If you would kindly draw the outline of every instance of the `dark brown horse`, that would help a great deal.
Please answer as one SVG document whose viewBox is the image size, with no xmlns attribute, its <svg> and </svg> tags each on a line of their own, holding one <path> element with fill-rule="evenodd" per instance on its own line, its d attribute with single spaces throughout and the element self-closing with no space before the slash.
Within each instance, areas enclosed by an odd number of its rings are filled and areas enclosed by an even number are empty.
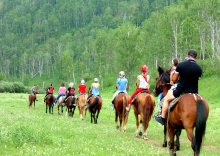
<svg viewBox="0 0 220 156">
<path fill-rule="evenodd" d="M 128 106 L 128 100 L 129 102 L 130 97 L 129 95 L 123 92 L 120 92 L 115 98 L 113 101 L 115 110 L 115 117 L 116 129 L 120 130 L 121 132 L 122 125 L 123 123 L 124 131 L 125 133 L 126 131 L 126 127 L 128 119 L 128 117 L 129 113 L 125 111 L 127 110 L 124 108 Z M 119 119 L 120 124 L 118 124 L 118 117 Z"/>
<path fill-rule="evenodd" d="M 138 94 L 135 100 L 132 102 L 134 107 L 134 113 L 136 120 L 136 128 L 137 126 L 136 135 L 137 137 L 141 137 L 142 136 L 144 140 L 148 139 L 147 136 L 147 132 L 146 132 L 151 118 L 154 110 L 155 105 L 155 101 L 153 96 L 145 92 L 141 92 L 143 93 Z M 140 123 L 139 120 L 139 114 L 140 116 Z M 143 132 L 143 137 L 142 135 Z"/>
<path fill-rule="evenodd" d="M 49 113 L 52 114 L 53 114 L 53 104 L 55 101 L 55 96 L 54 98 L 53 94 L 48 94 L 45 100 L 46 104 L 46 114 L 48 110 L 49 107 Z"/>
<path fill-rule="evenodd" d="M 159 71 L 161 77 L 156 76 L 156 82 L 160 82 L 155 85 L 157 85 L 154 90 L 154 95 L 157 97 L 162 92 L 165 97 L 168 91 L 171 87 L 170 82 L 170 74 L 169 70 L 166 70 L 160 67 L 158 69 L 158 73 Z M 180 149 L 180 142 L 179 140 L 181 132 L 181 129 L 177 129 L 179 130 L 176 130 L 175 134 L 176 138 L 175 144 L 174 148 L 175 146 L 176 151 L 179 151 Z M 164 138 L 163 145 L 161 146 L 166 147 L 167 147 L 167 126 L 165 123 L 164 128 Z M 163 73 L 163 76 L 161 76 L 162 75 Z"/>
<path fill-rule="evenodd" d="M 169 110 L 169 116 L 167 112 L 166 119 L 166 121 L 168 132 L 170 139 L 169 143 L 169 147 L 171 155 L 176 155 L 176 148 L 174 142 L 174 138 L 176 133 L 180 131 L 181 129 L 185 129 L 187 133 L 187 136 L 191 143 L 192 148 L 194 152 L 194 155 L 199 155 L 201 147 L 202 140 L 205 133 L 206 126 L 206 122 L 209 114 L 209 108 L 208 104 L 204 98 L 197 94 L 193 94 L 187 93 L 182 95 L 176 105 Z M 165 89 L 169 82 L 165 81 L 168 73 L 160 67 L 158 69 L 159 75 L 156 82 L 156 86 L 154 90 L 155 94 L 156 95 L 157 95 L 164 90 L 168 90 L 166 89 Z M 195 130 L 195 134 L 194 136 L 194 132 Z"/>
<path fill-rule="evenodd" d="M 70 96 L 66 99 L 65 103 L 66 107 L 66 115 L 68 115 L 72 117 L 73 117 L 75 111 L 76 105 L 76 103 L 75 96 Z"/>
<path fill-rule="evenodd" d="M 63 113 L 63 107 L 65 107 L 65 104 L 64 100 L 66 96 L 61 96 L 60 98 L 59 96 L 58 103 L 58 115 L 62 115 Z M 61 112 L 60 113 L 60 111 L 61 111 Z"/>
<path fill-rule="evenodd" d="M 86 106 L 86 102 L 87 96 L 86 94 L 80 94 L 77 99 L 77 102 L 76 102 L 78 106 L 80 118 L 81 119 L 83 120 L 85 118 L 85 114 L 84 107 Z"/>
<path fill-rule="evenodd" d="M 29 108 L 32 108 L 32 104 L 34 104 L 34 110 L 35 108 L 36 95 L 38 92 L 37 91 L 33 94 L 29 94 Z"/>
<path fill-rule="evenodd" d="M 94 121 L 95 124 L 99 123 L 97 122 L 100 111 L 102 107 L 102 100 L 101 96 L 97 96 L 93 95 L 92 96 L 87 103 L 87 108 L 89 109 L 91 117 L 91 123 Z M 90 88 L 88 94 L 91 94 L 91 90 Z"/>
</svg>

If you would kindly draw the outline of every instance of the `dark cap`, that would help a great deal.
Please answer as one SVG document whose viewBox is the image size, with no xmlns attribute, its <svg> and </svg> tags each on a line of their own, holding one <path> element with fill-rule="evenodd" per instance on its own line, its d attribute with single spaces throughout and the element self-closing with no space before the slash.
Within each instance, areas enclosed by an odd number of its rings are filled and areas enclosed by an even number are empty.
<svg viewBox="0 0 220 156">
<path fill-rule="evenodd" d="M 194 58 L 198 57 L 197 56 L 197 51 L 193 49 L 192 49 L 188 51 L 188 55 L 193 57 Z"/>
</svg>

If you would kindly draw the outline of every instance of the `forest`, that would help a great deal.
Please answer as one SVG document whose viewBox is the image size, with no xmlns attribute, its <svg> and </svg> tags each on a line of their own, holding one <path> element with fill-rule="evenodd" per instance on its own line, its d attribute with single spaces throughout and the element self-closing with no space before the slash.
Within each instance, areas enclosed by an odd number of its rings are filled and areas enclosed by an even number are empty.
<svg viewBox="0 0 220 156">
<path fill-rule="evenodd" d="M 107 80 L 107 86 L 115 84 L 115 79 L 119 71 L 124 70 L 131 83 L 135 81 L 140 66 L 143 64 L 148 64 L 150 74 L 155 73 L 158 65 L 169 68 L 173 58 L 177 58 L 181 61 L 183 61 L 189 49 L 197 49 L 199 56 L 198 62 L 202 67 L 204 72 L 203 76 L 209 76 L 220 72 L 220 0 L 0 0 L 0 81 L 18 81 L 28 85 L 30 80 L 36 78 L 46 78 L 55 77 L 60 80 L 66 82 L 72 81 L 76 83 L 83 79 L 87 81 L 91 80 L 97 77 L 101 80 L 105 77 Z M 113 81 L 108 83 L 108 77 L 113 77 Z"/>
</svg>

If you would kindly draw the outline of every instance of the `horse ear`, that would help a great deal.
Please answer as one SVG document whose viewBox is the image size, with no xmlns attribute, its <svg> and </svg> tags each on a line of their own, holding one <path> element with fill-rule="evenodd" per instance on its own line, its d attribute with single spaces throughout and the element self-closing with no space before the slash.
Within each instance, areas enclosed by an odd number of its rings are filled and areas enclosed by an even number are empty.
<svg viewBox="0 0 220 156">
<path fill-rule="evenodd" d="M 162 67 L 158 66 L 158 71 L 159 75 L 163 74 L 164 73 L 164 69 Z"/>
</svg>

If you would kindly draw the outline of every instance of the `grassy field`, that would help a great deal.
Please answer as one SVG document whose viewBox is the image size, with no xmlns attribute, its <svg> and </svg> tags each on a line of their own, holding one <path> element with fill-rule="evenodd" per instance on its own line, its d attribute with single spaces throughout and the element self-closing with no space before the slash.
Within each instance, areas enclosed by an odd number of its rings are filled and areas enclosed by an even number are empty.
<svg viewBox="0 0 220 156">
<path fill-rule="evenodd" d="M 37 101 L 35 110 L 28 108 L 28 94 L 12 94 L 4 93 L 0 94 L 0 155 L 26 155 L 30 156 L 35 155 L 98 155 L 116 155 L 120 156 L 127 155 L 157 155 L 164 156 L 169 155 L 168 148 L 162 148 L 163 136 L 163 128 L 152 119 L 151 119 L 148 131 L 148 140 L 145 141 L 142 139 L 135 137 L 136 126 L 133 111 L 130 111 L 126 133 L 117 131 L 114 121 L 114 111 L 110 109 L 110 101 L 113 94 L 112 95 L 106 92 L 102 93 L 103 101 L 103 106 L 98 120 L 98 124 L 91 124 L 89 113 L 84 121 L 80 120 L 78 109 L 76 109 L 75 114 L 73 118 L 64 115 L 60 116 L 58 115 L 57 106 L 55 107 L 54 114 L 45 114 L 45 104 L 43 104 L 43 99 L 44 95 L 40 94 L 38 96 L 39 101 Z M 219 100 L 217 94 L 218 90 L 214 91 L 214 96 L 204 89 L 203 89 L 202 95 L 206 95 L 210 105 L 210 115 L 207 124 L 206 134 L 203 143 L 201 151 L 201 156 L 213 156 L 220 155 L 220 137 L 219 115 L 220 109 Z M 193 154 L 190 143 L 187 138 L 184 130 L 180 138 L 181 149 L 177 154 L 181 156 L 187 156 Z M 211 86 L 206 78 L 203 82 Z M 206 87 L 206 86 L 201 85 L 202 89 Z M 155 114 L 157 109 L 156 107 Z"/>
</svg>

